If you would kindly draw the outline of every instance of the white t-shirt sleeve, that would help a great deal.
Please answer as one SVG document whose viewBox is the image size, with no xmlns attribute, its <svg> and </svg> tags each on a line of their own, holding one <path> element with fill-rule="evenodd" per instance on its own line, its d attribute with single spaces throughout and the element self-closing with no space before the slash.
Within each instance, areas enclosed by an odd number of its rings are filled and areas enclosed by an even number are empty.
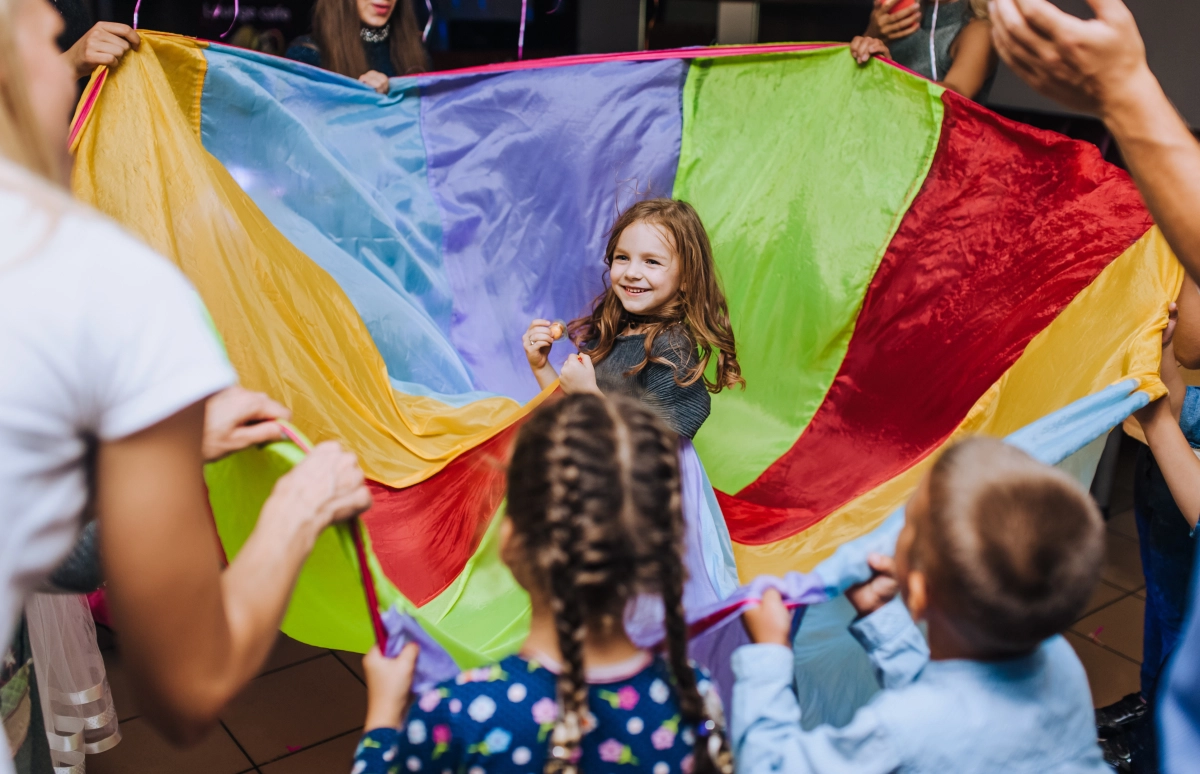
<svg viewBox="0 0 1200 774">
<path fill-rule="evenodd" d="M 111 233 L 96 235 L 96 242 L 114 246 L 88 263 L 85 271 L 91 289 L 85 298 L 91 307 L 83 317 L 89 327 L 80 340 L 86 351 L 79 354 L 86 365 L 83 403 L 93 409 L 91 429 L 102 441 L 116 440 L 141 431 L 236 382 L 236 376 L 225 355 L 218 336 L 197 292 L 175 266 L 109 223 L 95 218 L 82 224 L 89 229 L 102 229 Z"/>
</svg>

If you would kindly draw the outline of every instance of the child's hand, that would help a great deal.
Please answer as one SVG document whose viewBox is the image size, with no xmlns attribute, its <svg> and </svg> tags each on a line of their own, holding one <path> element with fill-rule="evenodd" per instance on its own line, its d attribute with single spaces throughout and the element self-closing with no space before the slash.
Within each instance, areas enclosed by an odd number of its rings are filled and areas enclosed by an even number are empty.
<svg viewBox="0 0 1200 774">
<path fill-rule="evenodd" d="M 1168 323 L 1162 334 L 1162 344 L 1165 351 L 1171 345 L 1174 335 L 1178 320 L 1178 308 L 1176 303 L 1172 302 L 1169 306 L 1169 314 Z"/>
<path fill-rule="evenodd" d="M 893 14 L 892 10 L 900 0 L 875 0 L 867 32 L 867 36 L 876 37 L 886 42 L 891 42 L 908 36 L 916 32 L 920 27 L 922 15 L 919 3 L 914 3 L 910 6 Z"/>
<path fill-rule="evenodd" d="M 772 588 L 764 593 L 760 603 L 745 610 L 742 616 L 743 624 L 752 641 L 759 644 L 776 644 L 791 647 L 790 634 L 793 614 L 784 604 L 779 592 Z"/>
<path fill-rule="evenodd" d="M 600 392 L 596 382 L 594 367 L 589 356 L 584 354 L 569 355 L 563 366 L 560 378 L 563 391 L 568 394 L 572 394 L 589 392 L 596 393 Z"/>
<path fill-rule="evenodd" d="M 899 585 L 894 575 L 895 569 L 893 558 L 871 553 L 868 557 L 868 564 L 875 573 L 871 579 L 848 589 L 846 595 L 860 617 L 866 616 L 880 608 L 895 598 L 899 590 Z"/>
<path fill-rule="evenodd" d="M 531 367 L 535 372 L 546 367 L 548 363 L 548 356 L 552 345 L 555 339 L 551 331 L 551 321 L 540 319 L 534 319 L 523 336 L 523 346 L 528 361 Z"/>
<path fill-rule="evenodd" d="M 864 36 L 858 36 L 853 39 L 850 45 L 850 50 L 857 63 L 861 65 L 866 64 L 872 56 L 878 55 L 890 58 L 890 51 L 884 42 L 876 38 Z"/>
<path fill-rule="evenodd" d="M 368 692 L 368 709 L 364 731 L 380 728 L 398 728 L 408 706 L 419 648 L 415 643 L 408 643 L 394 659 L 383 655 L 377 645 L 362 658 Z"/>
</svg>

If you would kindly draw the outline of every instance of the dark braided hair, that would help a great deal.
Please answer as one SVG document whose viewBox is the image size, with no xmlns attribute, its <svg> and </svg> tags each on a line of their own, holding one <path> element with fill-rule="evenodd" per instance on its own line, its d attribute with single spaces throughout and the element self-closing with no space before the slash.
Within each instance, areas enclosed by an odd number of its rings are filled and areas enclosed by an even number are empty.
<svg viewBox="0 0 1200 774">
<path fill-rule="evenodd" d="M 681 715 L 696 736 L 693 771 L 698 774 L 732 771 L 730 757 L 719 718 L 710 717 L 687 657 L 687 628 L 681 604 L 685 572 L 682 557 L 684 531 L 676 437 L 641 403 L 606 398 L 593 394 L 570 395 L 537 411 L 519 433 L 508 475 L 508 513 L 533 579 L 545 593 L 553 611 L 563 664 L 557 683 L 559 715 L 550 739 L 545 774 L 576 774 L 579 747 L 591 721 L 582 649 L 588 632 L 610 632 L 623 625 L 625 606 L 640 593 L 661 594 L 666 612 L 666 648 Z"/>
</svg>

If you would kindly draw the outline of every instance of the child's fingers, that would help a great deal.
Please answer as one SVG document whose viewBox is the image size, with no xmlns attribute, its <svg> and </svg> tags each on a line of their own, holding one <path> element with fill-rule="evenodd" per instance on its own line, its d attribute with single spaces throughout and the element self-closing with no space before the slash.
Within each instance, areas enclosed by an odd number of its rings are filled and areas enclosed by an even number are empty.
<svg viewBox="0 0 1200 774">
<path fill-rule="evenodd" d="M 867 561 L 872 570 L 882 575 L 893 576 L 895 571 L 895 563 L 893 557 L 873 553 L 868 556 Z"/>
<path fill-rule="evenodd" d="M 530 326 L 531 329 L 535 327 L 547 327 L 551 325 L 552 321 L 544 319 L 538 318 L 531 321 Z"/>
<path fill-rule="evenodd" d="M 408 642 L 396 657 L 397 665 L 403 667 L 410 669 L 415 669 L 415 665 L 418 657 L 420 648 L 416 642 Z"/>
</svg>

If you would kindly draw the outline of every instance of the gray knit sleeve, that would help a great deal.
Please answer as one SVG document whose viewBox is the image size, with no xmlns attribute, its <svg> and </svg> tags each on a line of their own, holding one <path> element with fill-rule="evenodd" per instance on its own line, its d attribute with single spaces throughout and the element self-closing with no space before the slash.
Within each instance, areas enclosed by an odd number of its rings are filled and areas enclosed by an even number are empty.
<svg viewBox="0 0 1200 774">
<path fill-rule="evenodd" d="M 674 328 L 656 337 L 653 347 L 653 356 L 665 358 L 673 364 L 674 368 L 659 363 L 649 362 L 645 369 L 644 394 L 643 399 L 675 432 L 690 439 L 694 437 L 709 414 L 711 406 L 711 398 L 702 379 L 686 387 L 680 387 L 675 380 L 677 369 L 681 379 L 697 362 L 694 345 L 683 331 Z"/>
</svg>

